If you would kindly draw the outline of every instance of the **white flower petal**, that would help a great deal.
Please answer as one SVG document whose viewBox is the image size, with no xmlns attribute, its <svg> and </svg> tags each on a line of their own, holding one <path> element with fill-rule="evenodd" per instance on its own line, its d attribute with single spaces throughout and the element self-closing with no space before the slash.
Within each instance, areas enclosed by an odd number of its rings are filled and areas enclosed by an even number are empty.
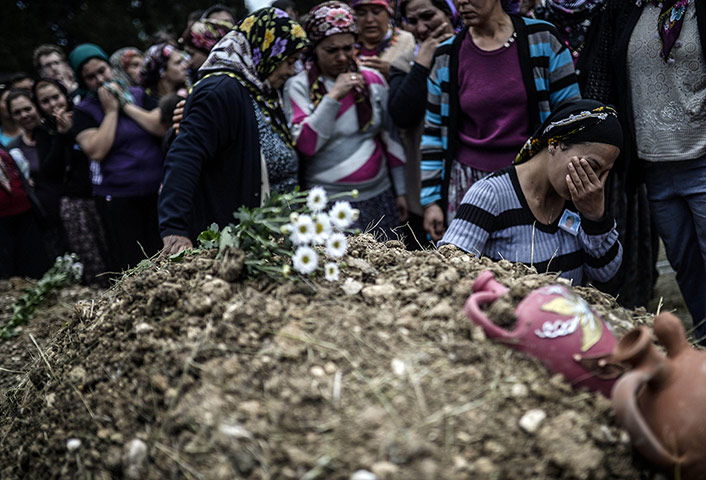
<svg viewBox="0 0 706 480">
<path fill-rule="evenodd" d="M 309 209 L 313 212 L 320 212 L 326 207 L 328 200 L 326 192 L 324 188 L 319 186 L 314 186 L 309 192 L 307 199 L 307 205 Z"/>
<path fill-rule="evenodd" d="M 345 201 L 338 201 L 332 208 L 329 213 L 330 220 L 334 227 L 338 229 L 344 229 L 349 227 L 353 222 L 354 211 L 349 202 Z"/>
<path fill-rule="evenodd" d="M 341 233 L 333 233 L 328 239 L 326 247 L 326 251 L 328 256 L 332 258 L 340 258 L 346 254 L 347 248 L 347 241 L 345 235 Z"/>
<path fill-rule="evenodd" d="M 290 236 L 290 240 L 296 245 L 305 245 L 310 243 L 314 236 L 314 223 L 312 217 L 308 215 L 299 215 L 299 216 L 293 226 L 293 230 Z"/>
<path fill-rule="evenodd" d="M 340 271 L 338 265 L 332 262 L 328 262 L 324 267 L 325 271 L 325 277 L 327 281 L 333 282 L 339 280 L 339 275 Z"/>
<path fill-rule="evenodd" d="M 328 238 L 332 232 L 332 228 L 330 220 L 326 213 L 319 213 L 313 218 L 314 224 L 314 233 L 312 242 L 317 245 L 325 244 Z"/>
<path fill-rule="evenodd" d="M 293 265 L 294 269 L 303 274 L 307 275 L 315 271 L 318 266 L 318 257 L 315 251 L 309 247 L 301 247 L 297 249 L 293 258 Z"/>
</svg>

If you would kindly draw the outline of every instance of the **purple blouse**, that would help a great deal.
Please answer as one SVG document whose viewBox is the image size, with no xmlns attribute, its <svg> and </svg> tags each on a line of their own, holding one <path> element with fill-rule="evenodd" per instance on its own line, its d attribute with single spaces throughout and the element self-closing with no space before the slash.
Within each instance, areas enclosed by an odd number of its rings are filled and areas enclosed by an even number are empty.
<svg viewBox="0 0 706 480">
<path fill-rule="evenodd" d="M 459 145 L 457 161 L 463 164 L 483 171 L 490 172 L 509 166 L 530 134 L 529 127 L 528 98 L 520 67 L 517 43 L 491 51 L 483 51 L 475 45 L 469 33 L 460 46 L 458 78 L 460 111 L 459 120 Z"/>
</svg>

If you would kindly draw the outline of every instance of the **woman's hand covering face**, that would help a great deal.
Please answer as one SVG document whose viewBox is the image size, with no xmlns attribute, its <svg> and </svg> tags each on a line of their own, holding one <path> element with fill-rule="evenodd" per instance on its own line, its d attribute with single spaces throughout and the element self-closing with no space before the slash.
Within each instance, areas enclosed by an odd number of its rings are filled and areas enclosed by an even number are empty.
<svg viewBox="0 0 706 480">
<path fill-rule="evenodd" d="M 572 201 L 581 214 L 589 220 L 598 221 L 604 217 L 605 213 L 605 201 L 604 188 L 609 170 L 602 172 L 599 177 L 594 170 L 586 158 L 572 157 L 567 167 L 569 172 L 566 176 L 566 181 Z"/>
</svg>

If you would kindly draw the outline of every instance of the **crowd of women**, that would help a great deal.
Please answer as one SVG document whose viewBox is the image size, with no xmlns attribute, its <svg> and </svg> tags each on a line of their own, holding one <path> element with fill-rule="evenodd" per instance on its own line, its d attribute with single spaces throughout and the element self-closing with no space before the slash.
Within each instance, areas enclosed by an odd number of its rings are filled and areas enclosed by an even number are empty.
<svg viewBox="0 0 706 480">
<path fill-rule="evenodd" d="M 278 0 L 273 7 L 260 10 L 239 21 L 221 4 L 192 16 L 179 41 L 165 36 L 144 52 L 128 46 L 109 56 L 96 44 L 80 44 L 66 57 L 58 47 L 43 45 L 33 55 L 39 76 L 25 91 L 26 75 L 0 94 L 2 190 L 0 194 L 0 276 L 41 274 L 50 257 L 71 249 L 84 260 L 87 281 L 100 281 L 99 272 L 118 272 L 161 250 L 172 253 L 192 246 L 198 233 L 212 223 L 228 224 L 238 206 L 258 206 L 270 192 L 322 186 L 331 194 L 358 189 L 359 196 L 351 200 L 361 213 L 355 226 L 387 237 L 404 236 L 410 249 L 450 243 L 473 254 L 533 264 L 539 271 L 557 272 L 577 284 L 590 282 L 615 295 L 625 306 L 645 305 L 655 284 L 657 243 L 660 236 L 700 338 L 705 337 L 706 297 L 706 130 L 706 6 L 694 0 L 455 0 L 375 0 L 329 1 L 316 6 L 300 19 L 291 0 Z"/>
</svg>

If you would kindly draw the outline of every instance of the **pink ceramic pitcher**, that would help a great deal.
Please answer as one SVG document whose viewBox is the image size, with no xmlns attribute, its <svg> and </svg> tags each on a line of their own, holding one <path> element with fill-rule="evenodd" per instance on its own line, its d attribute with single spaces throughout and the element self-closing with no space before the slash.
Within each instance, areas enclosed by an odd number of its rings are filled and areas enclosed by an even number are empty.
<svg viewBox="0 0 706 480">
<path fill-rule="evenodd" d="M 660 466 L 674 470 L 676 478 L 689 479 L 706 479 L 706 354 L 691 347 L 686 338 L 682 322 L 671 313 L 663 313 L 654 318 L 654 331 L 658 339 L 666 349 L 667 355 L 662 354 L 653 344 L 649 330 L 645 327 L 633 330 L 620 339 L 614 353 L 614 359 L 629 364 L 632 368 L 614 385 L 612 401 L 618 420 L 628 432 L 635 447 L 650 461 Z"/>
<path fill-rule="evenodd" d="M 469 318 L 484 329 L 488 337 L 504 343 L 511 347 L 536 357 L 551 371 L 563 374 L 574 387 L 584 386 L 610 396 L 611 389 L 621 369 L 608 361 L 616 342 L 613 332 L 597 313 L 582 299 L 563 286 L 555 285 L 540 288 L 532 292 L 517 305 L 515 312 L 517 320 L 514 330 L 510 332 L 493 323 L 480 306 L 491 303 L 508 292 L 507 288 L 496 281 L 491 271 L 483 271 L 475 281 L 472 288 L 473 292 L 465 304 L 465 311 Z"/>
</svg>

